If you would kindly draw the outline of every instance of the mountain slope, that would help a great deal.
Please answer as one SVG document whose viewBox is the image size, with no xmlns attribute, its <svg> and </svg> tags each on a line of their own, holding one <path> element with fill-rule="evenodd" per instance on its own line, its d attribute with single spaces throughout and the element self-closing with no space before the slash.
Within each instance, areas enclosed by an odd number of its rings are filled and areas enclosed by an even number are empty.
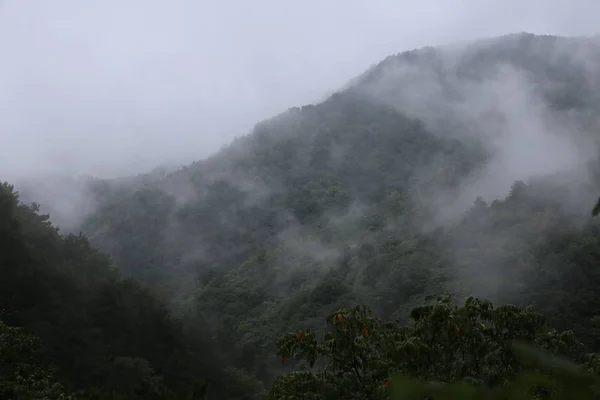
<svg viewBox="0 0 600 400">
<path fill-rule="evenodd" d="M 394 191 L 407 191 L 412 170 L 429 165 L 434 161 L 442 167 L 461 151 L 464 165 L 454 167 L 468 170 L 473 162 L 470 149 L 463 149 L 457 140 L 431 137 L 420 124 L 386 108 L 378 107 L 360 97 L 342 93 L 320 107 L 292 111 L 285 117 L 294 121 L 282 131 L 277 123 L 259 125 L 246 143 L 234 144 L 225 154 L 179 172 L 124 199 L 116 205 L 102 210 L 87 222 L 86 230 L 94 238 L 95 233 L 112 228 L 112 233 L 102 235 L 117 243 L 115 248 L 105 248 L 131 274 L 153 280 L 148 276 L 154 264 L 165 274 L 170 274 L 170 269 L 158 255 L 152 253 L 168 242 L 169 249 L 183 260 L 166 260 L 173 269 L 194 272 L 192 264 L 200 260 L 219 268 L 243 261 L 257 244 L 271 246 L 282 232 L 304 226 L 317 227 L 324 219 L 349 218 L 355 209 L 378 204 Z M 140 259 L 138 252 L 127 253 L 135 245 L 152 247 L 143 252 L 149 257 L 155 256 L 158 260 Z M 127 232 L 143 224 L 145 228 L 134 237 Z M 110 225 L 117 212 L 124 212 L 118 218 L 118 226 Z M 186 255 L 188 248 L 192 252 L 202 252 L 202 256 Z M 436 183 L 445 184 L 443 176 L 438 176 Z M 413 202 L 408 198 L 406 208 Z"/>
<path fill-rule="evenodd" d="M 276 337 L 291 326 L 316 327 L 331 309 L 366 301 L 382 316 L 405 317 L 407 311 L 427 294 L 448 290 L 522 303 L 536 301 L 549 312 L 552 324 L 569 314 L 589 345 L 598 344 L 590 325 L 594 307 L 600 306 L 591 289 L 599 280 L 593 267 L 599 256 L 589 248 L 598 240 L 597 226 L 586 218 L 600 188 L 597 158 L 600 60 L 599 41 L 520 34 L 479 42 L 458 48 L 425 49 L 391 56 L 321 104 L 295 108 L 257 125 L 251 134 L 238 140 L 211 158 L 193 164 L 123 196 L 96 211 L 81 227 L 95 245 L 108 253 L 123 273 L 157 286 L 179 306 L 194 306 L 216 333 L 229 360 L 264 379 L 272 378 L 273 364 L 267 356 Z M 571 279 L 584 281 L 586 297 L 563 307 L 558 302 L 575 296 L 577 284 L 561 285 Z M 560 297 L 548 297 L 553 290 L 562 292 Z"/>
<path fill-rule="evenodd" d="M 177 169 L 170 167 L 158 167 L 148 173 L 111 179 L 101 179 L 90 176 L 48 175 L 41 175 L 17 177 L 11 181 L 19 191 L 20 197 L 24 203 L 29 204 L 35 202 L 40 205 L 40 211 L 50 216 L 53 224 L 60 227 L 63 232 L 76 233 L 81 221 L 90 215 L 98 208 L 117 201 L 130 193 L 167 176 Z"/>
<path fill-rule="evenodd" d="M 187 327 L 170 315 L 164 303 L 150 290 L 132 279 L 124 278 L 111 266 L 106 256 L 93 249 L 85 237 L 72 235 L 62 236 L 48 221 L 48 216 L 39 214 L 37 205 L 29 206 L 19 202 L 18 195 L 10 185 L 1 182 L 0 187 L 0 312 L 0 367 L 3 371 L 3 382 L 7 371 L 15 371 L 17 384 L 20 375 L 25 374 L 28 398 L 34 398 L 34 388 L 45 385 L 50 371 L 56 371 L 55 378 L 80 399 L 135 399 L 153 396 L 166 399 L 186 397 L 203 378 L 212 378 L 215 383 L 217 399 L 224 383 L 222 360 L 211 351 L 211 342 L 204 331 L 195 328 L 193 337 Z M 23 362 L 35 367 L 33 375 L 21 369 Z M 205 353 L 206 359 L 194 358 L 199 351 Z"/>
</svg>

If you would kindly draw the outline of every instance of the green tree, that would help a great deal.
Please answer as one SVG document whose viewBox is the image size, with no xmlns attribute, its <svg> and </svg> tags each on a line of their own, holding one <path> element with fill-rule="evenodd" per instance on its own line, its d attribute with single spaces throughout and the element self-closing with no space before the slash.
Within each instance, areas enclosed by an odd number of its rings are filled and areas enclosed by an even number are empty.
<svg viewBox="0 0 600 400">
<path fill-rule="evenodd" d="M 67 392 L 65 388 L 55 377 L 50 367 L 44 365 L 42 361 L 40 340 L 36 337 L 27 333 L 24 329 L 7 325 L 0 319 L 0 399 L 11 399 L 36 400 L 40 399 L 49 400 L 76 400 L 75 396 Z"/>
<path fill-rule="evenodd" d="M 387 390 L 391 377 L 401 374 L 421 380 L 448 383 L 463 381 L 486 387 L 502 387 L 525 369 L 510 347 L 516 341 L 535 344 L 549 353 L 577 357 L 581 352 L 581 346 L 571 332 L 557 332 L 549 328 L 544 317 L 532 309 L 506 305 L 495 308 L 490 302 L 470 297 L 460 306 L 454 303 L 451 295 L 442 295 L 431 304 L 415 308 L 410 315 L 412 322 L 406 326 L 401 326 L 396 322 L 384 322 L 372 316 L 366 306 L 338 310 L 327 319 L 329 329 L 319 341 L 316 333 L 310 330 L 287 334 L 278 342 L 278 353 L 282 360 L 292 359 L 301 360 L 296 371 L 277 378 L 270 393 L 270 399 L 385 399 L 390 394 Z"/>
</svg>

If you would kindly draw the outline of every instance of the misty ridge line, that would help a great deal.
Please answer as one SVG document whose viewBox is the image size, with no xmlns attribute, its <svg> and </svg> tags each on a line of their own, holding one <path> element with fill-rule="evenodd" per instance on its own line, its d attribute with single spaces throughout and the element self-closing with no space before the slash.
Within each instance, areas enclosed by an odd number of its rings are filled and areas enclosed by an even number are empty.
<svg viewBox="0 0 600 400">
<path fill-rule="evenodd" d="M 534 84 L 526 71 L 509 63 L 494 63 L 480 76 L 461 76 L 459 72 L 475 57 L 468 48 L 446 52 L 430 49 L 406 53 L 383 62 L 376 78 L 358 83 L 346 90 L 422 122 L 432 135 L 451 136 L 460 143 L 479 146 L 487 152 L 487 157 L 453 188 L 437 185 L 435 180 L 446 165 L 434 163 L 418 166 L 413 176 L 418 177 L 417 186 L 424 184 L 431 210 L 439 210 L 421 227 L 425 230 L 458 222 L 479 195 L 489 202 L 507 196 L 513 181 L 526 181 L 545 174 L 557 174 L 585 171 L 585 165 L 597 155 L 592 137 L 577 127 L 577 115 L 563 114 L 555 116 L 543 96 L 546 89 Z M 170 214 L 172 219 L 180 209 L 211 198 L 211 185 L 226 182 L 244 201 L 245 207 L 253 207 L 282 194 L 284 182 L 278 177 L 265 177 L 239 166 L 241 162 L 262 152 L 265 144 L 288 140 L 285 131 L 295 140 L 292 127 L 302 128 L 326 103 L 335 101 L 336 95 L 324 103 L 291 110 L 271 120 L 258 124 L 254 132 L 205 160 L 149 179 L 135 189 L 129 188 L 102 206 L 106 210 L 128 202 L 141 190 L 158 190 L 176 203 Z M 275 236 L 276 245 L 315 262 L 337 259 L 346 247 L 353 248 L 367 238 L 349 238 L 337 244 L 323 242 L 319 234 L 287 214 L 276 216 L 286 228 Z M 80 218 L 95 214 L 94 196 L 81 190 L 77 198 L 77 184 L 68 191 L 74 204 L 62 199 L 63 209 L 71 212 L 83 209 L 81 216 L 70 219 L 70 224 L 77 228 Z M 356 205 L 345 214 L 322 215 L 322 221 L 336 221 L 342 232 L 356 225 L 365 215 L 357 210 L 368 209 L 357 199 L 350 199 Z M 212 249 L 203 249 L 201 232 L 196 232 L 189 249 L 182 245 L 180 257 L 186 265 L 214 257 L 206 255 Z M 170 228 L 161 234 L 162 240 L 187 242 L 176 221 L 171 219 Z M 342 163 L 350 150 L 343 144 L 333 143 L 329 151 L 330 159 Z M 235 226 L 236 220 L 226 213 L 219 213 L 218 220 L 222 226 Z M 552 54 L 556 59 L 569 52 L 570 47 L 559 44 Z M 448 120 L 453 118 L 452 123 L 460 128 L 447 133 L 442 129 Z M 306 153 L 299 156 L 300 164 L 294 167 L 300 171 L 309 160 Z M 92 239 L 99 233 L 107 231 L 108 227 L 96 226 L 89 234 Z M 589 69 L 597 68 L 597 64 L 584 57 L 583 65 Z M 261 126 L 266 124 L 274 134 L 261 134 Z M 420 202 L 423 195 L 414 190 L 413 201 Z M 511 48 L 517 48 L 522 36 L 516 35 Z M 582 59 L 580 51 L 571 57 Z M 310 132 L 319 132 L 319 127 L 314 127 Z M 398 226 L 395 222 L 388 222 L 389 226 Z M 278 126 L 284 133 L 278 136 Z M 287 264 L 284 256 L 279 262 Z M 577 174 L 582 180 L 586 174 Z M 416 61 L 410 59 L 414 54 Z"/>
<path fill-rule="evenodd" d="M 501 37 L 499 38 L 490 39 L 486 40 L 482 40 L 470 45 L 470 49 L 476 49 L 491 41 L 491 43 L 505 39 L 505 37 Z M 431 52 L 436 51 L 432 48 L 425 48 L 427 49 L 416 50 L 411 52 L 401 53 L 402 54 L 409 54 L 417 52 Z M 410 107 L 405 107 L 402 112 L 410 114 Z M 511 36 L 518 37 L 522 35 L 509 35 L 510 38 Z M 445 46 L 452 48 L 456 47 L 456 45 L 452 46 Z M 385 61 L 379 64 L 383 65 L 387 62 Z M 585 60 L 585 55 L 582 55 L 583 59 Z M 347 87 L 351 86 L 350 84 L 345 86 Z M 369 73 L 368 70 L 365 74 Z M 574 38 L 569 40 L 575 40 Z M 390 56 L 393 57 L 398 57 L 396 56 Z M 354 80 L 359 80 L 358 78 Z"/>
</svg>

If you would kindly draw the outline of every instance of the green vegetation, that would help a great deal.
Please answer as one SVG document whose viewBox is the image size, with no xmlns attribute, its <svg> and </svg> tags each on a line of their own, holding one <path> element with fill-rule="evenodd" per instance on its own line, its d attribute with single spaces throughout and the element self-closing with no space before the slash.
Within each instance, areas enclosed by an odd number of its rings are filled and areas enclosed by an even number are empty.
<svg viewBox="0 0 600 400">
<path fill-rule="evenodd" d="M 436 399 L 492 398 L 487 396 L 496 395 L 500 398 L 518 398 L 513 396 L 527 396 L 529 391 L 544 398 L 580 392 L 585 400 L 600 394 L 600 379 L 588 374 L 597 372 L 598 356 L 583 354 L 581 345 L 571 332 L 558 332 L 548 327 L 545 318 L 531 309 L 507 305 L 496 308 L 489 302 L 469 297 L 461 308 L 451 301 L 451 296 L 445 295 L 437 298 L 436 302 L 412 310 L 410 326 L 400 326 L 395 322 L 384 322 L 371 316 L 371 311 L 364 306 L 340 310 L 328 317 L 329 330 L 320 342 L 313 331 L 307 330 L 288 334 L 278 343 L 279 353 L 283 360 L 292 359 L 303 360 L 298 369 L 277 379 L 270 393 L 271 399 L 388 399 L 391 394 L 397 399 L 422 399 L 429 395 Z M 550 356 L 557 355 L 586 362 L 580 368 Z M 569 384 L 576 384 L 576 391 Z"/>
<path fill-rule="evenodd" d="M 35 204 L 25 206 L 11 186 L 3 183 L 0 195 L 0 315 L 0 388 L 9 398 L 148 399 L 283 399 L 490 398 L 577 398 L 595 398 L 600 364 L 600 294 L 600 223 L 588 213 L 600 190 L 600 165 L 596 152 L 600 100 L 577 61 L 561 55 L 563 50 L 583 49 L 600 61 L 600 51 L 593 40 L 515 35 L 472 46 L 450 68 L 440 50 L 428 49 L 391 56 L 362 76 L 350 88 L 317 105 L 293 109 L 255 127 L 254 131 L 210 158 L 173 172 L 152 174 L 122 181 L 89 181 L 86 188 L 99 208 L 81 223 L 79 235 L 61 234 Z M 531 168 L 537 149 L 491 146 L 503 132 L 524 129 L 505 138 L 521 145 L 520 134 L 559 122 L 568 127 L 559 134 L 595 153 L 554 168 L 562 160 L 547 160 L 548 168 Z M 531 77 L 531 108 L 514 115 L 499 106 L 486 114 L 478 108 L 481 98 L 468 99 L 505 63 Z M 418 85 L 437 81 L 436 104 L 417 104 L 403 95 L 413 89 L 395 71 L 399 66 L 418 70 Z M 515 173 L 499 154 L 511 160 L 511 151 L 528 152 Z M 501 196 L 492 194 L 507 181 Z M 544 108 L 543 116 L 535 115 L 534 108 Z M 478 175 L 492 167 L 494 175 Z"/>
<path fill-rule="evenodd" d="M 9 327 L 0 321 L 0 373 L 3 379 L 0 383 L 0 398 L 9 399 L 17 398 L 22 399 L 59 399 L 70 400 L 76 398 L 66 393 L 63 385 L 56 381 L 51 372 L 39 364 L 38 355 L 40 348 L 40 344 L 37 338 L 27 334 L 22 328 Z"/>
<path fill-rule="evenodd" d="M 9 398 L 63 398 L 63 387 L 81 399 L 181 398 L 191 392 L 198 380 L 210 370 L 217 360 L 203 361 L 191 353 L 190 346 L 202 346 L 195 350 L 210 355 L 210 342 L 197 336 L 194 342 L 187 341 L 183 325 L 172 317 L 162 303 L 150 290 L 130 279 L 124 278 L 110 266 L 107 257 L 93 250 L 84 236 L 61 236 L 48 221 L 48 216 L 38 214 L 36 205 L 28 206 L 18 202 L 18 196 L 9 184 L 0 184 L 0 266 L 2 273 L 0 284 L 0 347 L 1 375 L 5 380 L 1 387 Z"/>
</svg>

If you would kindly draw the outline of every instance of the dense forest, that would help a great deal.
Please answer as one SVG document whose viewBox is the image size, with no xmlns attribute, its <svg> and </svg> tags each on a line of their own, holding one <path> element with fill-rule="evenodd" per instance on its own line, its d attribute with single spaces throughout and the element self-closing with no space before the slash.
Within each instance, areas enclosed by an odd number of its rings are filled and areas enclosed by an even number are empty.
<svg viewBox="0 0 600 400">
<path fill-rule="evenodd" d="M 600 122 L 600 40 L 516 34 L 455 47 L 425 48 L 388 57 L 320 104 L 291 109 L 264 122 L 211 157 L 174 171 L 161 169 L 145 175 L 117 180 L 90 179 L 70 183 L 69 190 L 85 200 L 86 209 L 57 228 L 49 222 L 58 204 L 36 204 L 36 185 L 2 185 L 0 195 L 0 371 L 1 398 L 96 399 L 309 399 L 464 398 L 519 398 L 559 398 L 565 394 L 597 397 L 600 360 L 600 296 L 595 291 L 600 283 L 600 222 L 590 214 L 600 192 L 599 136 Z M 59 192 L 59 183 L 38 193 Z"/>
</svg>

